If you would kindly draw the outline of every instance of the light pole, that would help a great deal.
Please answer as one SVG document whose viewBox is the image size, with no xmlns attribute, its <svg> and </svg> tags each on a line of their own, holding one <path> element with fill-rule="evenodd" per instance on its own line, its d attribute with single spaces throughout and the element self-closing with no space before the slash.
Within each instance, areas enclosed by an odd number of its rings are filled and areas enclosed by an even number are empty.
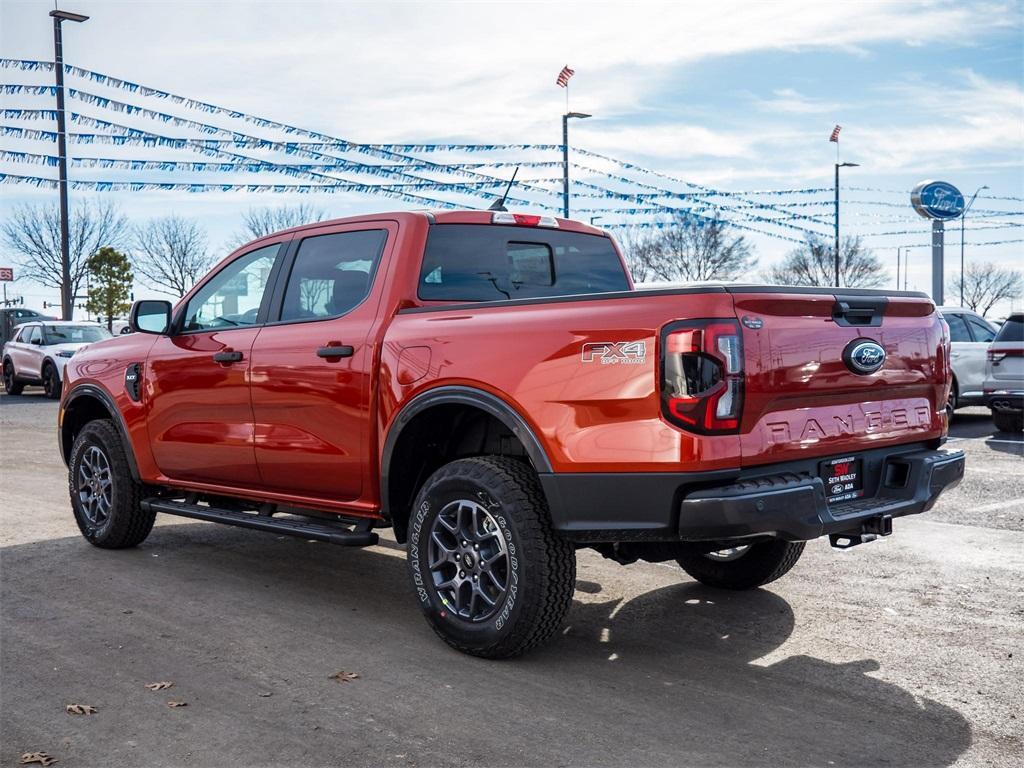
<svg viewBox="0 0 1024 768">
<path fill-rule="evenodd" d="M 563 139 L 563 218 L 569 218 L 569 154 L 568 131 L 568 120 L 571 118 L 583 119 L 591 117 L 591 114 L 576 112 L 567 112 L 562 115 Z"/>
<path fill-rule="evenodd" d="M 965 280 L 964 276 L 965 264 L 964 235 L 965 237 L 965 219 L 968 212 L 974 203 L 980 191 L 990 189 L 986 184 L 977 189 L 964 209 L 961 215 L 961 242 L 960 287 L 960 306 L 964 307 Z"/>
<path fill-rule="evenodd" d="M 834 255 L 835 287 L 840 287 L 840 235 L 839 212 L 839 169 L 843 167 L 858 167 L 859 164 L 847 162 L 839 163 L 835 163 L 834 206 Z"/>
<path fill-rule="evenodd" d="M 901 251 L 901 247 L 897 247 L 896 282 L 896 290 L 899 290 L 900 286 L 900 271 Z"/>
<path fill-rule="evenodd" d="M 88 16 L 67 11 L 54 10 L 48 13 L 53 18 L 54 40 L 54 67 L 56 83 L 57 129 L 60 219 L 61 239 L 61 292 L 62 320 L 72 320 L 74 298 L 71 289 L 67 184 L 67 170 L 62 39 L 62 20 L 80 23 L 88 20 Z"/>
</svg>

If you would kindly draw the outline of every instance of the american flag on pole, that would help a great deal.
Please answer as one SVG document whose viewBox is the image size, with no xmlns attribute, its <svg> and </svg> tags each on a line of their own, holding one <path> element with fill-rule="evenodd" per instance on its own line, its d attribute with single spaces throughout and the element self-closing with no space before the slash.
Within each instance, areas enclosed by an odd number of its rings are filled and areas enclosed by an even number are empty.
<svg viewBox="0 0 1024 768">
<path fill-rule="evenodd" d="M 562 68 L 556 80 L 557 85 L 564 88 L 567 88 L 569 80 L 574 74 L 574 70 L 567 65 Z"/>
<path fill-rule="evenodd" d="M 839 135 L 842 128 L 840 125 L 836 125 L 833 130 L 830 137 L 829 141 L 832 142 L 838 143 L 839 139 Z"/>
</svg>

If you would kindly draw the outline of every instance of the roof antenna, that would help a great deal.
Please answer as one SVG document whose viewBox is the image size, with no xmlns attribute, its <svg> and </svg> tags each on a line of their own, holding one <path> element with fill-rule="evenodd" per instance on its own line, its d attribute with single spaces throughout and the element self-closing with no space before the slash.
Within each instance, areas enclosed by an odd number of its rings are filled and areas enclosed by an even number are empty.
<svg viewBox="0 0 1024 768">
<path fill-rule="evenodd" d="M 505 201 L 512 187 L 519 169 L 519 166 L 517 165 L 503 195 L 491 204 L 488 209 L 490 211 L 500 211 L 504 212 L 508 210 L 505 206 Z"/>
</svg>

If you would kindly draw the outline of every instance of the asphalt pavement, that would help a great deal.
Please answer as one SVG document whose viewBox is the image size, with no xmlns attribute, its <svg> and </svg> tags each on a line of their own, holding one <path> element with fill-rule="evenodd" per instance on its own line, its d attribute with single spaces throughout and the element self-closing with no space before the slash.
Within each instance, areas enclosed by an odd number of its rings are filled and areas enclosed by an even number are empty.
<svg viewBox="0 0 1024 768">
<path fill-rule="evenodd" d="M 895 521 L 894 536 L 841 553 L 813 541 L 792 573 L 761 591 L 725 593 L 700 586 L 672 564 L 622 566 L 581 551 L 576 596 L 563 636 L 523 659 L 494 663 L 465 657 L 443 646 L 424 622 L 406 580 L 404 553 L 393 541 L 360 550 L 163 517 L 147 541 L 137 549 L 112 552 L 93 548 L 79 536 L 70 512 L 64 468 L 55 445 L 56 404 L 31 391 L 23 397 L 0 396 L 0 765 L 16 765 L 24 752 L 44 751 L 60 760 L 59 766 L 825 766 L 1018 766 L 1024 764 L 1024 648 L 1024 441 L 995 431 L 983 408 L 959 412 L 950 445 L 968 452 L 967 478 L 927 515 Z M 68 704 L 92 705 L 95 714 L 68 715 Z M 174 685 L 156 692 L 145 687 L 157 681 Z M 342 683 L 339 671 L 359 675 Z"/>
</svg>

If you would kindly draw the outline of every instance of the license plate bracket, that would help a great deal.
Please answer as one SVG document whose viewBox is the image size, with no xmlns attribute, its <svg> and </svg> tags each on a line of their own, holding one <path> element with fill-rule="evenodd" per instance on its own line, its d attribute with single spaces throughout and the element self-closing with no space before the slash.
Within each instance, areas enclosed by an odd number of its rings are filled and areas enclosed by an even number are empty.
<svg viewBox="0 0 1024 768">
<path fill-rule="evenodd" d="M 863 497 L 864 493 L 863 462 L 861 458 L 850 456 L 826 460 L 819 464 L 819 474 L 824 484 L 827 499 L 829 503 L 847 501 Z"/>
</svg>

